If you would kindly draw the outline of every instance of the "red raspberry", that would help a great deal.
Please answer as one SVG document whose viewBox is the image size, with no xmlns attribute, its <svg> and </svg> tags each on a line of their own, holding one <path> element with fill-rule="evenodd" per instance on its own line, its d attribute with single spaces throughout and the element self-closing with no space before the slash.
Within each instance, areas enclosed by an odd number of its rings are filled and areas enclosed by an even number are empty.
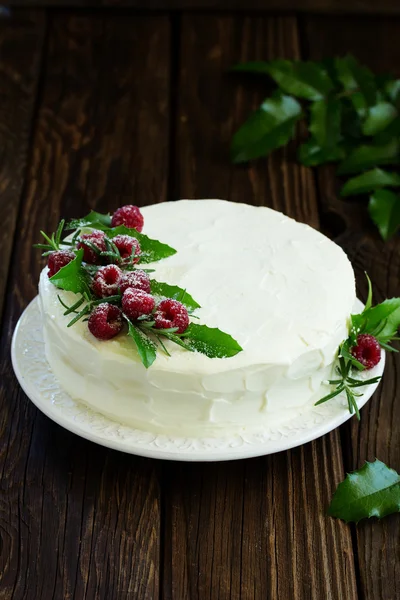
<svg viewBox="0 0 400 600">
<path fill-rule="evenodd" d="M 114 212 L 111 223 L 112 227 L 116 227 L 124 224 L 128 228 L 133 228 L 140 232 L 142 231 L 144 223 L 144 219 L 138 206 L 130 205 L 125 205 Z"/>
<path fill-rule="evenodd" d="M 176 333 L 183 333 L 187 328 L 189 324 L 189 318 L 187 310 L 183 304 L 173 299 L 164 299 L 159 304 L 155 316 L 155 328 L 162 329 L 173 328 L 177 327 L 178 329 Z"/>
<path fill-rule="evenodd" d="M 149 294 L 151 290 L 150 279 L 148 275 L 145 271 L 139 269 L 132 271 L 128 272 L 123 275 L 121 280 L 119 286 L 121 293 L 124 293 L 128 288 L 132 288 L 139 289 Z"/>
<path fill-rule="evenodd" d="M 128 288 L 124 293 L 122 297 L 122 309 L 123 311 L 129 319 L 134 320 L 143 315 L 148 315 L 153 311 L 155 304 L 154 298 L 149 294 L 141 290 L 130 288 Z"/>
<path fill-rule="evenodd" d="M 99 268 L 94 277 L 92 288 L 97 297 L 102 298 L 118 294 L 119 285 L 123 274 L 120 268 L 113 264 Z"/>
<path fill-rule="evenodd" d="M 99 249 L 101 251 L 106 251 L 105 236 L 104 232 L 98 230 L 94 230 L 94 231 L 88 234 L 83 234 L 80 238 L 81 241 L 78 244 L 78 249 L 82 248 L 84 252 L 83 260 L 88 263 L 93 264 L 101 264 L 101 257 L 93 250 L 85 244 L 85 240 L 89 242 Z"/>
<path fill-rule="evenodd" d="M 381 349 L 377 340 L 374 336 L 367 334 L 360 334 L 357 338 L 357 343 L 351 350 L 352 355 L 367 369 L 371 369 L 379 363 L 381 358 Z"/>
<path fill-rule="evenodd" d="M 137 239 L 128 235 L 118 235 L 112 239 L 119 252 L 121 257 L 125 261 L 131 257 L 133 252 L 136 257 L 138 258 L 134 258 L 132 262 L 135 264 L 139 261 L 139 256 L 141 252 L 140 244 Z"/>
<path fill-rule="evenodd" d="M 101 303 L 95 307 L 90 316 L 88 322 L 89 331 L 98 339 L 103 340 L 108 340 L 116 336 L 122 330 L 122 314 L 120 310 L 117 306 L 107 303 Z"/>
<path fill-rule="evenodd" d="M 56 274 L 60 269 L 70 263 L 75 258 L 75 254 L 73 252 L 66 250 L 61 251 L 56 251 L 51 253 L 48 258 L 48 276 L 49 278 Z"/>
</svg>

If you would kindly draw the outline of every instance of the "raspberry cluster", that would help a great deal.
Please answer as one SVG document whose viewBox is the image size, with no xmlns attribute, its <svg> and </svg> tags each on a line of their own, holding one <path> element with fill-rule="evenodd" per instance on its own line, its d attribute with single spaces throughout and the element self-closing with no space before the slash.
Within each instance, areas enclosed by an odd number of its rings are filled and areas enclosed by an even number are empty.
<svg viewBox="0 0 400 600">
<path fill-rule="evenodd" d="M 140 260 L 141 249 L 138 239 L 129 235 L 118 235 L 110 240 L 103 231 L 95 230 L 81 236 L 77 239 L 77 249 L 83 249 L 83 264 L 90 267 L 87 271 L 91 278 L 91 291 L 98 300 L 94 301 L 88 321 L 88 329 L 98 340 L 109 340 L 116 336 L 123 329 L 124 316 L 132 322 L 146 321 L 150 328 L 157 330 L 172 330 L 179 334 L 183 333 L 189 325 L 189 317 L 186 307 L 180 302 L 173 299 L 165 299 L 159 300 L 151 294 L 150 278 L 145 271 L 134 267 Z M 116 210 L 111 219 L 111 227 L 123 226 L 142 232 L 144 221 L 138 206 L 127 205 Z M 50 253 L 48 260 L 48 276 L 51 277 L 75 258 L 75 252 L 62 250 Z"/>
</svg>

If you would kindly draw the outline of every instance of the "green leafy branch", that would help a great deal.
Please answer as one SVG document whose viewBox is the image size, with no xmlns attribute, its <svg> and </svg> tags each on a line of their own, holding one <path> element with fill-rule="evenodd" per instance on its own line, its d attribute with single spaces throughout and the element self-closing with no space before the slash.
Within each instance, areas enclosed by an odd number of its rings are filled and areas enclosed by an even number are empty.
<svg viewBox="0 0 400 600">
<path fill-rule="evenodd" d="M 375 384 L 380 380 L 380 376 L 369 379 L 358 379 L 353 376 L 354 370 L 363 371 L 364 367 L 351 353 L 352 347 L 356 345 L 358 336 L 362 334 L 368 334 L 374 336 L 381 347 L 390 352 L 398 352 L 389 342 L 400 340 L 397 335 L 400 325 L 400 298 L 394 298 L 388 299 L 377 305 L 373 306 L 373 295 L 371 282 L 367 274 L 368 292 L 365 306 L 361 314 L 351 315 L 351 325 L 348 338 L 340 345 L 338 355 L 338 364 L 336 371 L 338 378 L 327 382 L 334 387 L 332 392 L 320 399 L 315 405 L 321 404 L 343 393 L 346 395 L 350 414 L 355 413 L 360 419 L 356 399 L 356 397 L 362 395 L 354 391 L 358 387 Z"/>
<path fill-rule="evenodd" d="M 178 334 L 176 328 L 166 329 L 156 329 L 152 315 L 141 317 L 133 324 L 127 316 L 123 315 L 128 325 L 128 334 L 133 341 L 139 356 L 147 369 L 156 360 L 158 345 L 169 356 L 171 356 L 162 338 L 166 339 L 190 351 L 196 351 L 212 358 L 224 358 L 233 356 L 242 350 L 239 344 L 229 335 L 216 328 L 210 328 L 205 325 L 190 323 L 184 334 Z M 75 259 L 59 270 L 50 280 L 58 288 L 79 294 L 78 299 L 69 307 L 59 295 L 58 298 L 64 309 L 64 316 L 73 315 L 67 327 L 70 327 L 82 319 L 87 320 L 94 307 L 104 302 L 121 305 L 121 294 L 99 299 L 94 296 L 91 289 L 91 281 L 97 269 L 91 271 L 83 262 L 83 250 L 79 249 L 77 253 Z M 156 306 L 163 298 L 170 298 L 180 301 L 187 309 L 190 316 L 195 319 L 194 311 L 201 306 L 186 290 L 179 287 L 150 279 L 151 292 L 156 299 Z M 111 237 L 109 241 L 111 250 L 114 251 Z M 122 264 L 125 270 L 129 265 Z"/>
<path fill-rule="evenodd" d="M 377 76 L 350 56 L 318 62 L 280 60 L 251 62 L 237 65 L 233 71 L 268 75 L 277 83 L 278 89 L 268 98 L 260 106 L 240 128 L 233 137 L 231 147 L 231 158 L 234 163 L 246 162 L 267 155 L 275 149 L 285 145 L 294 137 L 297 123 L 306 116 L 308 121 L 309 137 L 298 149 L 298 159 L 303 165 L 312 167 L 332 162 L 339 162 L 337 173 L 341 175 L 355 175 L 346 182 L 341 191 L 343 197 L 359 194 L 370 194 L 368 210 L 383 239 L 388 240 L 400 227 L 400 196 L 389 188 L 400 187 L 400 175 L 378 168 L 383 165 L 400 164 L 400 80 L 387 76 Z"/>
<path fill-rule="evenodd" d="M 111 227 L 111 218 L 109 214 L 103 214 L 92 211 L 87 216 L 80 219 L 76 219 L 71 221 L 67 224 L 66 229 L 73 230 L 88 228 L 89 229 L 97 229 L 103 231 L 110 240 L 119 235 L 126 235 L 136 238 L 140 244 L 141 252 L 139 256 L 139 262 L 142 264 L 155 262 L 176 254 L 176 250 L 168 245 L 157 240 L 152 239 L 135 229 L 130 229 L 124 226 Z M 110 252 L 110 256 L 116 249 L 112 247 L 106 251 Z"/>
<path fill-rule="evenodd" d="M 52 233 L 49 237 L 43 230 L 39 231 L 47 243 L 38 244 L 34 244 L 33 247 L 43 250 L 42 256 L 47 256 L 53 252 L 61 250 L 61 245 L 65 247 L 66 246 L 74 247 L 78 236 L 80 231 L 76 231 L 71 241 L 66 241 L 61 239 L 65 225 L 65 220 L 61 220 L 59 224 L 55 233 Z"/>
<path fill-rule="evenodd" d="M 354 391 L 355 389 L 363 386 L 375 384 L 380 380 L 380 376 L 365 380 L 351 378 L 352 360 L 346 360 L 343 356 L 339 356 L 339 364 L 336 368 L 338 379 L 328 381 L 329 384 L 335 386 L 334 391 L 324 397 L 317 402 L 316 405 L 321 404 L 335 397 L 344 392 L 347 398 L 349 411 L 351 414 L 355 413 L 360 420 L 360 415 L 356 399 L 355 398 L 363 395 Z M 341 350 L 339 350 L 340 355 Z"/>
</svg>

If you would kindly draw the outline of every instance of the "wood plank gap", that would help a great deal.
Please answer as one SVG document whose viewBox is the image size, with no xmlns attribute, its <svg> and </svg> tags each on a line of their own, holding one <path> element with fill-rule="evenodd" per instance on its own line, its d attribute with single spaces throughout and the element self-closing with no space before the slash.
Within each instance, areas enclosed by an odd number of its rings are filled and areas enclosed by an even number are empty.
<svg viewBox="0 0 400 600">
<path fill-rule="evenodd" d="M 174 13 L 169 15 L 170 25 L 170 37 L 171 41 L 170 48 L 169 110 L 169 145 L 168 166 L 167 201 L 177 199 L 177 177 L 178 179 L 176 160 L 176 143 L 177 129 L 179 125 L 178 108 L 178 101 L 180 80 L 181 40 L 181 13 Z"/>
<path fill-rule="evenodd" d="M 17 240 L 17 225 L 21 216 L 22 204 L 31 157 L 33 139 L 38 109 L 43 67 L 47 42 L 48 29 L 45 11 L 17 11 L 14 16 L 0 20 L 0 44 L 5 46 L 0 54 L 0 71 L 7 81 L 2 84 L 2 103 L 8 101 L 7 92 L 9 82 L 9 88 L 19 86 L 12 104 L 4 106 L 4 111 L 0 119 L 0 127 L 3 132 L 2 139 L 4 155 L 0 157 L 0 188 L 1 192 L 0 213 L 2 224 L 2 235 L 0 239 L 0 250 L 2 258 L 0 269 L 0 327 L 3 322 L 5 307 L 5 299 L 11 276 L 11 263 Z M 13 44 L 13 31 L 16 37 L 22 32 L 27 44 L 25 57 L 21 39 L 17 41 L 17 47 L 7 49 L 7 42 Z M 13 123 L 14 105 L 21 111 L 17 122 Z M 18 65 L 18 55 L 24 56 L 24 65 Z M 11 112 L 11 118 L 7 118 Z M 3 118 L 8 120 L 3 122 Z"/>
</svg>

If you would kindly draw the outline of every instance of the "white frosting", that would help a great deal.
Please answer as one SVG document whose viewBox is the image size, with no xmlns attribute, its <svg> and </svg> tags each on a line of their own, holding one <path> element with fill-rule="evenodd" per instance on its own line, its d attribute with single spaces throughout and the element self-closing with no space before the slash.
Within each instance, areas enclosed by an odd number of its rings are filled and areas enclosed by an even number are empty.
<svg viewBox="0 0 400 600">
<path fill-rule="evenodd" d="M 58 290 L 48 281 L 47 268 L 42 271 L 39 285 L 47 358 L 56 376 L 69 394 L 114 419 L 145 430 L 177 434 L 203 436 L 262 428 L 265 423 L 280 419 L 294 406 L 307 406 L 324 394 L 320 384 L 329 374 L 339 343 L 347 337 L 348 319 L 355 301 L 354 272 L 343 250 L 322 234 L 271 209 L 217 200 L 182 200 L 143 208 L 146 234 L 169 244 L 177 250 L 177 254 L 149 266 L 157 271 L 151 277 L 185 288 L 203 307 L 197 311 L 200 322 L 232 334 L 244 351 L 228 359 L 211 359 L 199 353 L 191 353 L 169 342 L 170 358 L 160 350 L 154 363 L 147 371 L 141 363 L 130 339 L 125 334 L 106 342 L 96 340 L 82 321 L 67 329 L 70 316 L 64 317 L 57 293 L 70 305 L 76 295 Z"/>
</svg>

